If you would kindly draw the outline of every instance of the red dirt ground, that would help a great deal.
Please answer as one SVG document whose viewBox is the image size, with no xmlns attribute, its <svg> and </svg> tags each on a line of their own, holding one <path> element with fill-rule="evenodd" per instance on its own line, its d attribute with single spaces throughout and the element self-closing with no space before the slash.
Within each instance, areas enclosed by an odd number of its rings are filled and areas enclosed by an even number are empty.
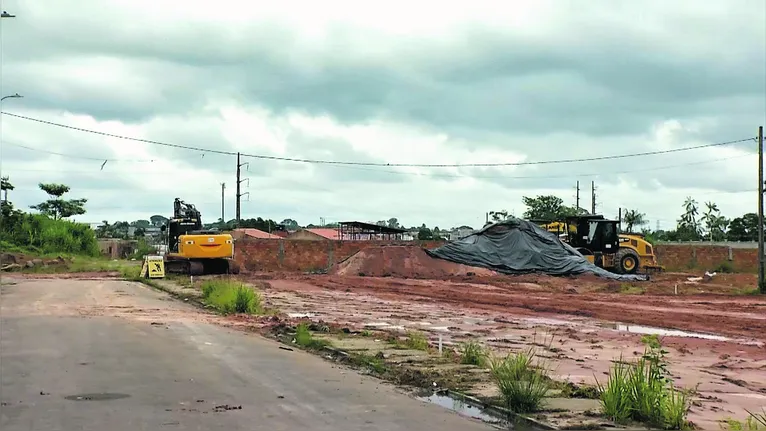
<svg viewBox="0 0 766 431">
<path fill-rule="evenodd" d="M 363 249 L 338 265 L 333 272 L 336 275 L 347 276 L 356 276 L 361 275 L 377 277 L 388 277 L 438 279 L 454 276 L 465 276 L 472 274 L 479 276 L 490 276 L 497 275 L 496 271 L 453 263 L 445 260 L 433 258 L 427 255 L 423 249 L 415 247 L 401 246 L 383 246 Z"/>
<path fill-rule="evenodd" d="M 600 293 L 622 289 L 622 285 L 595 277 L 564 278 L 532 275 L 524 276 L 468 277 L 454 277 L 449 281 L 331 275 L 304 276 L 283 274 L 278 277 L 293 280 L 328 290 L 362 293 L 389 300 L 403 300 L 419 302 L 438 302 L 467 309 L 501 312 L 517 315 L 536 316 L 572 315 L 625 323 L 741 337 L 752 337 L 766 333 L 766 301 L 758 296 L 725 294 L 733 290 L 742 289 L 742 284 L 736 283 L 754 277 L 748 274 L 727 274 L 715 283 L 680 284 L 687 280 L 687 275 L 667 274 L 657 277 L 657 281 L 634 283 L 626 287 L 633 289 L 643 289 L 644 294 Z M 672 294 L 677 283 L 679 295 Z"/>
</svg>

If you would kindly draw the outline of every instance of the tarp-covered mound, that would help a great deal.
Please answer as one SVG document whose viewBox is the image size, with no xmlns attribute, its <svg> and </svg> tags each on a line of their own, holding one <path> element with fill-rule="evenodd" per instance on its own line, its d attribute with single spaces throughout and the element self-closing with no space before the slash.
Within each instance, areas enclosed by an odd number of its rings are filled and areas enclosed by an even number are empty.
<svg viewBox="0 0 766 431">
<path fill-rule="evenodd" d="M 473 234 L 433 250 L 425 250 L 430 256 L 465 265 L 488 268 L 502 273 L 516 275 L 520 274 L 539 273 L 560 276 L 590 273 L 606 278 L 620 280 L 647 280 L 645 275 L 626 275 L 616 274 L 599 267 L 589 261 L 571 246 L 561 241 L 556 234 L 546 231 L 534 223 L 514 218 L 492 224 Z"/>
<path fill-rule="evenodd" d="M 369 247 L 361 250 L 337 265 L 333 272 L 337 275 L 355 276 L 360 275 L 375 277 L 383 277 L 387 276 L 407 278 L 445 279 L 455 276 L 489 276 L 498 275 L 497 272 L 481 267 L 472 267 L 429 256 L 422 248 L 411 246 L 381 246 L 377 247 Z"/>
</svg>

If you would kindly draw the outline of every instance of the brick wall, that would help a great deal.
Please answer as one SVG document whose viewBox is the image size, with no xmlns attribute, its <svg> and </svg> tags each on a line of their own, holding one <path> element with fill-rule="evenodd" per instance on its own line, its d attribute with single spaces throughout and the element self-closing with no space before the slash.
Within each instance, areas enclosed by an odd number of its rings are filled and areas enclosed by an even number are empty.
<svg viewBox="0 0 766 431">
<path fill-rule="evenodd" d="M 314 241 L 263 239 L 246 238 L 236 242 L 236 259 L 243 268 L 252 271 L 287 271 L 304 272 L 325 270 L 366 247 L 385 245 L 407 245 L 434 248 L 444 243 L 436 241 L 410 241 L 398 242 L 376 241 Z M 737 272 L 757 272 L 757 249 L 701 244 L 656 244 L 655 250 L 660 264 L 670 271 L 699 270 L 713 270 L 726 262 Z"/>
<path fill-rule="evenodd" d="M 660 264 L 665 266 L 669 271 L 694 269 L 705 270 L 714 270 L 722 264 L 727 263 L 737 272 L 756 272 L 758 267 L 757 256 L 757 249 L 701 244 L 656 244 L 655 251 Z"/>
<path fill-rule="evenodd" d="M 401 242 L 381 241 L 315 241 L 260 239 L 246 238 L 235 242 L 235 260 L 245 269 L 251 271 L 286 271 L 305 272 L 329 269 L 333 265 L 349 257 L 360 250 L 367 247 L 385 245 L 404 245 L 434 248 L 444 243 L 436 241 L 405 241 Z"/>
</svg>

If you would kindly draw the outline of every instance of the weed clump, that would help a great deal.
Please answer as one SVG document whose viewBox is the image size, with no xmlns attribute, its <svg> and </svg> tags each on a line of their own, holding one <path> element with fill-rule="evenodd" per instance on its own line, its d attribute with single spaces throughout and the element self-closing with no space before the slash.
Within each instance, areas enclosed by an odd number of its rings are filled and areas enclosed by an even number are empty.
<svg viewBox="0 0 766 431">
<path fill-rule="evenodd" d="M 500 392 L 506 407 L 510 410 L 519 413 L 527 413 L 539 410 L 550 388 L 550 380 L 547 367 L 540 361 L 536 361 L 537 356 L 534 350 L 530 349 L 509 355 L 501 359 L 494 358 L 490 360 L 490 373 Z"/>
<path fill-rule="evenodd" d="M 421 350 L 425 351 L 428 350 L 429 345 L 427 337 L 423 333 L 415 331 L 408 331 L 406 335 L 407 337 L 405 341 L 404 340 L 404 345 L 408 348 L 416 350 Z"/>
<path fill-rule="evenodd" d="M 302 347 L 313 349 L 321 349 L 329 344 L 324 340 L 319 340 L 314 338 L 311 332 L 308 324 L 304 322 L 299 324 L 296 328 L 296 332 L 294 342 L 298 345 Z"/>
<path fill-rule="evenodd" d="M 766 431 L 766 410 L 763 410 L 763 413 L 753 413 L 748 411 L 749 415 L 746 421 L 743 422 L 730 418 L 721 421 L 721 428 L 726 430 L 735 431 Z"/>
<path fill-rule="evenodd" d="M 597 382 L 603 411 L 606 416 L 617 423 L 625 423 L 630 420 L 642 422 L 655 427 L 672 430 L 688 429 L 687 415 L 691 405 L 690 392 L 676 389 L 669 378 L 665 356 L 666 352 L 662 347 L 657 337 L 648 337 L 642 341 L 649 346 L 643 356 L 633 363 L 626 363 L 621 360 L 615 363 L 610 371 L 609 378 L 605 386 Z"/>
<path fill-rule="evenodd" d="M 468 365 L 475 365 L 483 368 L 487 363 L 488 357 L 488 353 L 486 349 L 481 346 L 478 342 L 472 340 L 462 343 L 459 347 L 459 351 L 461 358 L 461 363 Z"/>
<path fill-rule="evenodd" d="M 225 314 L 243 313 L 248 314 L 261 314 L 263 311 L 261 295 L 249 287 L 241 283 L 228 280 L 208 280 L 202 283 L 202 292 L 204 301 L 215 308 L 219 311 Z"/>
</svg>

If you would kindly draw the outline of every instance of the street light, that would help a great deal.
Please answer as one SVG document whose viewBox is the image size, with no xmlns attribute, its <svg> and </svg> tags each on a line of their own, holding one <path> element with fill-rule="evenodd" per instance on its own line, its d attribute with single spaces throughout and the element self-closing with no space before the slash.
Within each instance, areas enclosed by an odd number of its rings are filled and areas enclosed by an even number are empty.
<svg viewBox="0 0 766 431">
<path fill-rule="evenodd" d="M 23 96 L 18 93 L 15 93 L 15 94 L 4 96 L 1 99 L 0 97 L 0 102 L 1 102 L 8 98 L 23 98 Z"/>
</svg>

